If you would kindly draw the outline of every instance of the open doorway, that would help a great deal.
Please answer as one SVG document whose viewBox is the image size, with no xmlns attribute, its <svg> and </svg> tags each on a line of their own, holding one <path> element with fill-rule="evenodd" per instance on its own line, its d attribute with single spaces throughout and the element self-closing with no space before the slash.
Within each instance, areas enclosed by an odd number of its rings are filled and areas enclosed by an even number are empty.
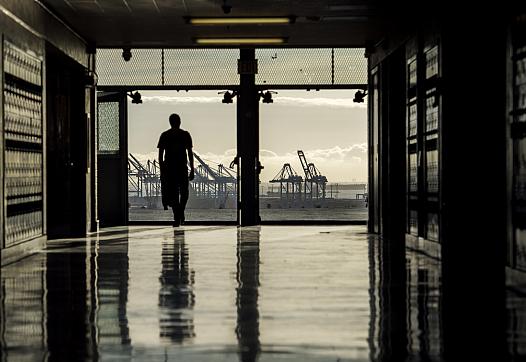
<svg viewBox="0 0 526 362">
<path fill-rule="evenodd" d="M 348 90 L 323 90 L 319 91 L 279 90 L 273 97 L 273 103 L 262 103 L 260 107 L 260 160 L 264 167 L 260 175 L 260 214 L 262 221 L 296 221 L 314 220 L 367 221 L 367 101 L 360 103 L 352 102 L 356 91 Z"/>
<path fill-rule="evenodd" d="M 217 91 L 140 91 L 142 103 L 133 103 L 132 97 L 128 97 L 128 204 L 130 222 L 153 221 L 163 221 L 168 222 L 173 219 L 172 211 L 163 209 L 161 197 L 160 172 L 158 162 L 158 151 L 157 146 L 160 134 L 170 128 L 168 118 L 173 112 L 181 116 L 181 127 L 192 135 L 196 178 L 190 183 L 190 194 L 185 214 L 187 222 L 235 222 L 237 217 L 237 189 L 236 170 L 229 167 L 236 154 L 236 108 L 223 105 Z"/>
</svg>

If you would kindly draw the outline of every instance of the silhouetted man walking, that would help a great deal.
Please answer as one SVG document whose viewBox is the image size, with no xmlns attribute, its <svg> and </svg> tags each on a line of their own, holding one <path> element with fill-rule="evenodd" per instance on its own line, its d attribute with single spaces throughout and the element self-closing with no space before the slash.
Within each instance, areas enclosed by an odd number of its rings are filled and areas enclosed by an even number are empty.
<svg viewBox="0 0 526 362">
<path fill-rule="evenodd" d="M 162 201 L 166 210 L 168 206 L 172 207 L 174 218 L 174 226 L 178 226 L 184 223 L 185 219 L 184 212 L 189 194 L 189 181 L 193 180 L 194 176 L 194 161 L 192 147 L 192 141 L 190 133 L 180 128 L 181 123 L 180 116 L 174 113 L 170 115 L 169 120 L 171 128 L 161 134 L 158 144 L 159 152 L 159 162 L 161 170 Z M 188 174 L 188 159 L 190 164 L 190 174 Z"/>
</svg>

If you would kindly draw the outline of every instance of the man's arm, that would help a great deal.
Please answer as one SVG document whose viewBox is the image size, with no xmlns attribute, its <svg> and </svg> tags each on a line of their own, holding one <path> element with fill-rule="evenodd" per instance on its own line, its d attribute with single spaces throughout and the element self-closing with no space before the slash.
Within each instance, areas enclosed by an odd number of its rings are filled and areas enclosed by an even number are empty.
<svg viewBox="0 0 526 362">
<path fill-rule="evenodd" d="M 158 149 L 158 158 L 159 166 L 163 166 L 162 165 L 164 161 L 163 155 L 164 157 L 164 142 L 165 144 L 163 137 L 164 134 L 161 134 L 157 145 Z"/>
<path fill-rule="evenodd" d="M 194 158 L 192 148 L 188 148 L 187 150 L 190 166 L 190 171 L 189 180 L 193 180 L 195 175 L 194 174 Z"/>
<path fill-rule="evenodd" d="M 158 159 L 160 167 L 163 163 L 164 162 L 163 157 L 164 150 L 163 148 L 159 148 Z"/>
</svg>

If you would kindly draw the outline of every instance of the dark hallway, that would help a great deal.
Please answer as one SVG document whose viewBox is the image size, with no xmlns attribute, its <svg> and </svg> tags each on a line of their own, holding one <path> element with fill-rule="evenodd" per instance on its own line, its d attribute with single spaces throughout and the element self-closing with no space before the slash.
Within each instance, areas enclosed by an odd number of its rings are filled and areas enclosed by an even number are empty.
<svg viewBox="0 0 526 362">
<path fill-rule="evenodd" d="M 0 0 L 0 300 L 0 361 L 37 360 L 166 360 L 315 361 L 524 361 L 526 353 L 526 11 L 522 2 L 480 3 L 464 6 L 437 1 L 304 0 L 300 1 L 242 0 Z M 358 148 L 365 172 L 355 200 L 332 202 L 347 210 L 359 205 L 367 219 L 338 218 L 325 206 L 327 177 L 316 171 L 319 158 L 297 151 L 304 173 L 277 180 L 300 206 L 315 216 L 277 222 L 261 219 L 260 204 L 279 205 L 284 192 L 274 194 L 272 203 L 260 196 L 264 158 L 263 139 L 287 138 L 307 120 L 281 118 L 270 132 L 262 132 L 267 121 L 259 107 L 270 107 L 289 91 L 345 90 L 353 94 L 330 104 L 367 111 L 367 137 Z M 196 137 L 194 145 L 218 143 L 227 132 L 236 143 L 223 153 L 229 160 L 215 171 L 201 163 L 180 168 L 182 189 L 196 176 L 202 188 L 198 195 L 209 210 L 224 208 L 227 194 L 232 216 L 228 221 L 208 216 L 197 222 L 180 217 L 172 228 L 165 219 L 150 223 L 129 219 L 130 193 L 139 209 L 161 214 L 152 197 L 161 198 L 161 159 L 129 168 L 128 108 L 143 103 L 139 90 L 158 92 L 209 91 L 196 105 L 233 103 L 229 131 L 214 113 L 211 127 L 194 117 L 209 138 Z M 140 118 L 142 132 L 157 132 L 155 122 L 183 109 L 173 102 L 154 115 Z M 342 151 L 352 132 L 332 126 L 341 138 L 326 149 Z M 330 128 L 331 119 L 308 112 L 323 128 Z M 331 138 L 313 130 L 301 140 Z M 193 157 L 191 143 L 185 143 L 183 159 Z M 159 153 L 149 140 L 146 152 Z M 344 163 L 338 170 L 353 175 Z M 161 94 L 156 104 L 167 103 Z M 194 102 L 181 95 L 179 102 Z M 296 106 L 305 101 L 288 99 Z"/>
</svg>

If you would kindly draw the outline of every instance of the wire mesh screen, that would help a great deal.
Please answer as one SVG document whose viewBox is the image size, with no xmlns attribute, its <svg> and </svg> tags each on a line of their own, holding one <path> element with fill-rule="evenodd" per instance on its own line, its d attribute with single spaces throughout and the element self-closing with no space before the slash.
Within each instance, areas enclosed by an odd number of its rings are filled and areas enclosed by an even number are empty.
<svg viewBox="0 0 526 362">
<path fill-rule="evenodd" d="M 239 83 L 239 76 L 237 73 L 237 60 L 239 57 L 239 50 L 235 49 L 168 49 L 164 51 L 165 77 L 165 84 L 172 85 L 233 85 Z"/>
<path fill-rule="evenodd" d="M 119 152 L 119 102 L 98 102 L 98 154 L 110 154 Z"/>
<path fill-rule="evenodd" d="M 258 73 L 255 80 L 257 84 L 318 84 L 331 84 L 332 76 L 331 49 L 326 49 L 320 48 L 314 49 L 260 49 L 256 50 L 256 57 L 258 60 Z"/>
<path fill-rule="evenodd" d="M 364 55 L 364 49 L 354 48 L 334 48 L 334 84 L 367 84 L 367 60 Z"/>
<path fill-rule="evenodd" d="M 122 56 L 122 49 L 101 49 L 97 51 L 97 73 L 99 80 L 98 85 L 146 85 L 153 86 L 162 84 L 162 53 L 161 49 L 133 49 L 130 61 L 125 61 Z"/>
<path fill-rule="evenodd" d="M 194 86 L 213 87 L 230 86 L 239 84 L 239 76 L 237 72 L 238 49 L 131 49 L 132 57 L 128 62 L 124 61 L 121 49 L 99 49 L 97 53 L 97 70 L 100 86 Z M 316 85 L 361 85 L 367 83 L 367 60 L 363 55 L 365 50 L 358 48 L 278 48 L 274 49 L 256 49 L 256 56 L 258 63 L 258 73 L 256 77 L 256 85 L 277 85 L 305 86 Z"/>
</svg>

